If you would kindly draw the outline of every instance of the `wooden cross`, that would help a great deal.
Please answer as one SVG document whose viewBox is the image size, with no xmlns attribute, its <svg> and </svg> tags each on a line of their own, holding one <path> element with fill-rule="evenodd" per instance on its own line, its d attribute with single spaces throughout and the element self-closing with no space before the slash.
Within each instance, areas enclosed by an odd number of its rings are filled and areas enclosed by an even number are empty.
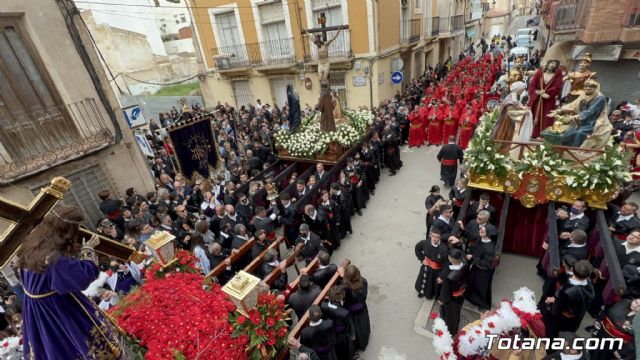
<svg viewBox="0 0 640 360">
<path fill-rule="evenodd" d="M 17 252 L 22 242 L 26 237 L 43 219 L 48 212 L 54 208 L 71 186 L 71 181 L 61 177 L 55 177 L 48 186 L 40 190 L 39 194 L 26 206 L 17 203 L 7 199 L 0 197 L 0 218 L 11 223 L 0 237 L 0 269 L 4 267 Z M 100 242 L 95 248 L 96 252 L 121 259 L 126 261 L 131 260 L 138 262 L 144 259 L 145 255 L 128 246 L 95 233 L 81 226 L 81 238 L 87 240 L 94 234 L 99 237 Z"/>
<path fill-rule="evenodd" d="M 322 33 L 322 37 L 323 43 L 327 43 L 327 32 L 330 31 L 349 29 L 349 25 L 345 25 L 331 26 L 327 27 L 326 24 L 327 20 L 323 11 L 318 19 L 318 23 L 320 24 L 320 28 L 314 28 L 300 31 L 304 34 Z"/>
</svg>

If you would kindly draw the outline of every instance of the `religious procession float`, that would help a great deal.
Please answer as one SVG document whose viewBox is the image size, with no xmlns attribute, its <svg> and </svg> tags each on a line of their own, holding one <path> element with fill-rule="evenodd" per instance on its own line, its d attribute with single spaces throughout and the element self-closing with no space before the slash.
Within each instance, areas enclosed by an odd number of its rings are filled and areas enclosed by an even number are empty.
<svg viewBox="0 0 640 360">
<path fill-rule="evenodd" d="M 614 130 L 610 121 L 608 100 L 602 92 L 595 73 L 590 71 L 591 55 L 587 53 L 581 57 L 576 71 L 568 72 L 562 70 L 558 61 L 546 59 L 544 67 L 533 72 L 526 72 L 518 65 L 498 80 L 498 88 L 503 83 L 500 105 L 484 113 L 464 154 L 464 165 L 469 193 L 466 197 L 460 213 L 465 213 L 470 203 L 482 192 L 496 209 L 499 226 L 495 262 L 499 263 L 502 250 L 532 256 L 540 256 L 543 241 L 548 245 L 541 261 L 543 269 L 549 276 L 556 276 L 561 270 L 557 222 L 563 216 L 560 204 L 574 205 L 577 200 L 595 210 L 589 214 L 596 225 L 591 234 L 596 254 L 604 258 L 600 270 L 606 285 L 602 293 L 605 301 L 625 292 L 626 286 L 604 213 L 611 203 L 623 203 L 629 195 L 628 187 L 634 179 L 631 169 L 635 164 L 638 143 L 635 131 L 629 131 L 626 136 Z M 512 341 L 517 337 L 539 338 L 544 335 L 544 329 L 533 292 L 524 288 L 515 292 L 512 300 L 504 300 L 494 309 L 482 314 L 480 319 L 466 324 L 457 334 L 450 334 L 443 320 L 435 312 L 431 318 L 433 344 L 441 359 L 508 359 L 511 354 L 498 351 L 497 340 Z M 522 96 L 527 91 L 529 102 L 522 102 Z M 537 356 L 529 353 L 521 358 L 532 358 Z"/>
</svg>

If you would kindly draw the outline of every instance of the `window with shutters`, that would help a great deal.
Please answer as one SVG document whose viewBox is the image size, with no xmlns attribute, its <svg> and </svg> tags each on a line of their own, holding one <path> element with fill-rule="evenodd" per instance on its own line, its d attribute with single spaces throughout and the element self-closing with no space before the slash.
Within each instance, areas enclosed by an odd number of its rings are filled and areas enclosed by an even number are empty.
<svg viewBox="0 0 640 360">
<path fill-rule="evenodd" d="M 264 60 L 268 63 L 279 60 L 293 60 L 293 55 L 292 36 L 287 29 L 283 5 L 281 1 L 276 1 L 266 4 L 258 5 L 261 30 L 262 32 L 262 41 L 259 47 Z"/>
<path fill-rule="evenodd" d="M 343 109 L 346 109 L 348 106 L 347 99 L 346 76 L 346 72 L 342 71 L 331 71 L 329 77 L 331 90 L 336 92 L 342 104 Z"/>
<path fill-rule="evenodd" d="M 250 84 L 248 80 L 238 80 L 236 81 L 232 81 L 231 83 L 236 104 L 236 108 L 240 108 L 242 106 L 247 106 L 253 104 L 253 96 L 251 92 Z"/>
<path fill-rule="evenodd" d="M 348 19 L 344 19 L 343 14 L 342 4 L 341 0 L 312 0 L 312 20 L 314 29 L 320 27 L 319 19 L 323 13 L 326 18 L 326 26 L 328 27 L 348 24 L 347 23 Z M 340 31 L 337 37 L 329 46 L 329 56 L 347 57 L 351 55 L 349 29 Z M 317 47 L 313 44 L 311 44 L 312 57 L 317 58 Z M 329 31 L 327 34 L 327 40 L 331 40 L 335 36 L 337 31 Z"/>
<path fill-rule="evenodd" d="M 65 194 L 62 203 L 66 205 L 77 207 L 84 213 L 85 219 L 85 224 L 87 227 L 95 230 L 95 226 L 99 220 L 105 217 L 99 208 L 101 201 L 97 194 L 103 190 L 110 190 L 115 194 L 115 189 L 109 180 L 106 173 L 101 165 L 97 164 L 65 176 L 71 183 L 70 191 Z M 40 189 L 47 184 L 43 185 L 31 190 L 34 195 L 39 193 Z"/>
<path fill-rule="evenodd" d="M 41 61 L 37 58 L 37 54 L 26 33 L 21 30 L 16 20 L 0 18 L 0 140 L 8 158 L 12 161 L 22 160 L 41 154 L 52 147 L 63 146 L 72 142 L 74 138 L 78 133 L 48 77 Z"/>
</svg>

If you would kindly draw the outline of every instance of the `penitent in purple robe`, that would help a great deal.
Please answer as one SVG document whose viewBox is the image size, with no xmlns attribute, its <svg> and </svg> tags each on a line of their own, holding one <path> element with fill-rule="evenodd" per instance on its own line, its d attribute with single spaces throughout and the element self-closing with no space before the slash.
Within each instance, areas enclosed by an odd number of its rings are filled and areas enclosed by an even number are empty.
<svg viewBox="0 0 640 360">
<path fill-rule="evenodd" d="M 93 262 L 61 256 L 57 262 L 48 266 L 44 272 L 36 273 L 22 268 L 21 276 L 26 294 L 23 309 L 24 354 L 27 360 L 113 360 L 122 358 L 124 350 L 124 342 L 116 328 L 101 310 L 89 299 L 80 292 L 98 277 L 99 269 Z"/>
</svg>

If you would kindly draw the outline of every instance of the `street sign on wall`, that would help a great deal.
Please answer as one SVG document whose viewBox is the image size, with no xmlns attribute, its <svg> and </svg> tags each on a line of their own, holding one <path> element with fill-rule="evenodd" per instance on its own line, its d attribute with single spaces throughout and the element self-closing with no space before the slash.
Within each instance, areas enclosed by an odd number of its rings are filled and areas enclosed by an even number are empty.
<svg viewBox="0 0 640 360">
<path fill-rule="evenodd" d="M 130 128 L 134 128 L 140 126 L 145 125 L 146 121 L 142 112 L 142 109 L 140 105 L 134 105 L 124 108 L 123 110 L 125 118 Z"/>
<path fill-rule="evenodd" d="M 396 71 L 391 74 L 391 80 L 394 85 L 398 85 L 402 83 L 403 79 L 403 73 L 400 71 Z"/>
</svg>

